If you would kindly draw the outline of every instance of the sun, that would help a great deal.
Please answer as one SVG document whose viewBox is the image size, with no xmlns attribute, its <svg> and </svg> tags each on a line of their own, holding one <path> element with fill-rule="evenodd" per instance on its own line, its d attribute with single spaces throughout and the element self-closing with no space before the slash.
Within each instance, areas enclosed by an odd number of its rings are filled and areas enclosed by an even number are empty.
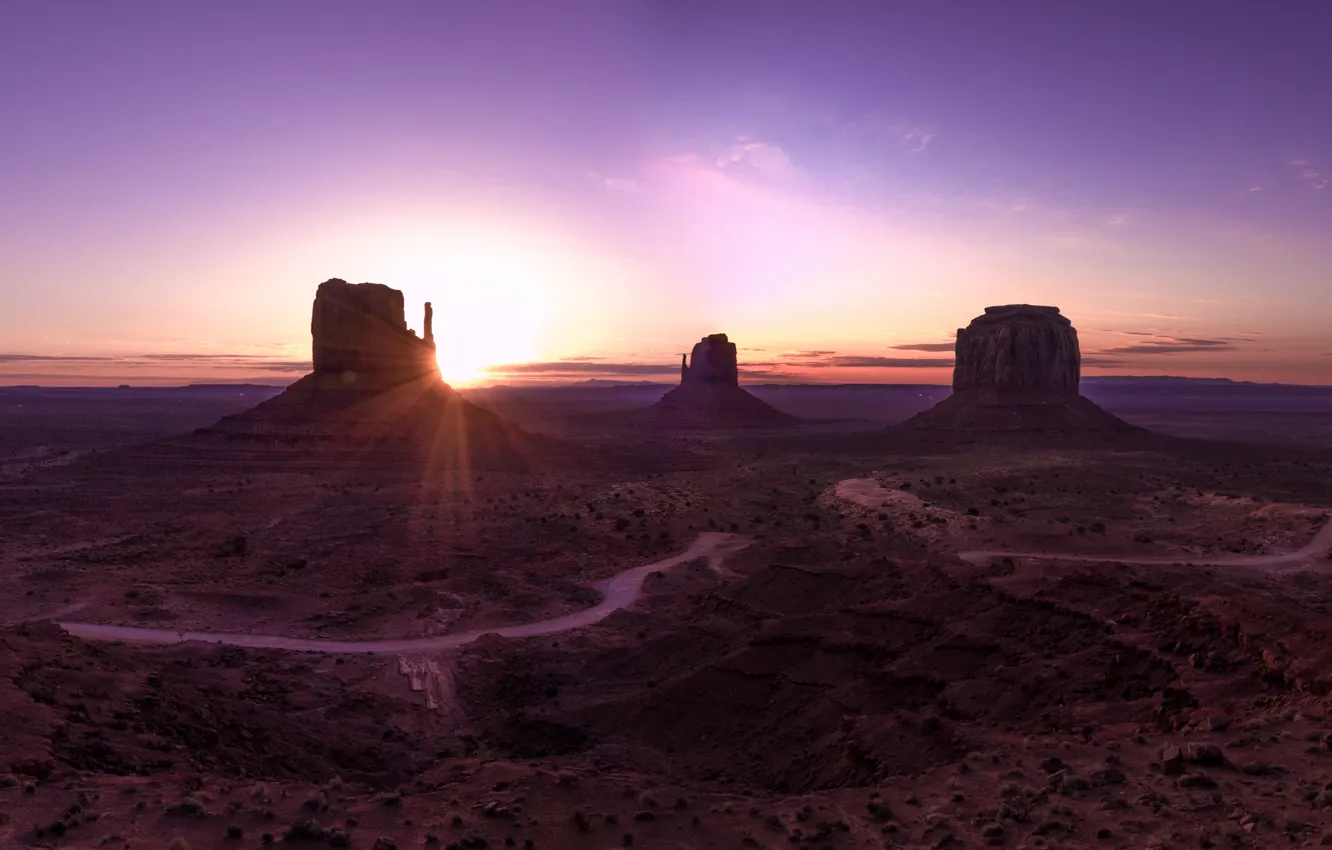
<svg viewBox="0 0 1332 850">
<path fill-rule="evenodd" d="M 460 215 L 438 219 L 394 222 L 392 227 L 381 225 L 384 236 L 372 242 L 375 275 L 401 286 L 408 304 L 433 303 L 433 330 L 440 373 L 445 382 L 457 386 L 476 385 L 497 374 L 495 367 L 540 359 L 552 303 L 547 296 L 564 290 L 570 275 L 568 249 L 559 241 L 522 222 L 478 216 L 474 221 Z M 409 314 L 409 326 L 417 326 Z"/>
<path fill-rule="evenodd" d="M 487 376 L 491 367 L 528 361 L 537 356 L 537 345 L 541 321 L 540 298 L 528 285 L 515 283 L 506 284 L 492 275 L 487 281 L 479 283 L 456 283 L 438 282 L 428 288 L 434 308 L 434 333 L 441 376 L 447 383 L 466 386 L 477 382 Z"/>
<path fill-rule="evenodd" d="M 451 385 L 469 386 L 491 376 L 493 367 L 530 361 L 538 357 L 545 318 L 545 293 L 551 284 L 548 265 L 540 261 L 540 252 L 525 251 L 508 240 L 497 243 L 478 237 L 463 241 L 455 233 L 453 239 L 421 240 L 429 247 L 419 246 L 394 279 L 402 280 L 411 300 L 431 301 L 433 308 L 433 331 L 441 377 Z"/>
</svg>

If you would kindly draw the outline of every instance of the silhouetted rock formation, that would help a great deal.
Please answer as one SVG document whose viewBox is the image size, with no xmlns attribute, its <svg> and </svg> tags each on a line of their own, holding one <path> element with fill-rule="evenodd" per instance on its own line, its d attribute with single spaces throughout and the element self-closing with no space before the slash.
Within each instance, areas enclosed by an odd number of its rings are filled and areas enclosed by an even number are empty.
<svg viewBox="0 0 1332 850">
<path fill-rule="evenodd" d="M 340 279 L 331 279 L 319 285 L 314 302 L 311 323 L 314 374 L 339 376 L 347 385 L 383 386 L 438 374 L 430 304 L 426 305 L 424 339 L 419 338 L 406 326 L 403 293 L 384 285 L 372 283 L 350 284 Z"/>
<path fill-rule="evenodd" d="M 738 386 L 738 370 L 737 347 L 723 332 L 705 337 L 693 347 L 689 364 L 682 369 L 682 384 L 714 384 Z"/>
<path fill-rule="evenodd" d="M 986 307 L 985 314 L 974 319 L 967 328 L 959 329 L 956 336 L 953 388 L 955 392 L 991 390 L 1002 393 L 1023 392 L 1078 393 L 1080 377 L 1080 355 L 1077 334 L 1070 321 L 1055 307 L 1023 305 Z"/>
<path fill-rule="evenodd" d="M 952 396 L 905 422 L 899 429 L 941 433 L 964 432 L 974 435 L 990 433 L 1089 434 L 1121 435 L 1140 432 L 1079 394 L 1081 358 L 1076 330 L 1056 307 L 1024 305 L 993 306 L 957 332 Z"/>
<path fill-rule="evenodd" d="M 379 447 L 422 450 L 430 461 L 456 467 L 514 467 L 531 465 L 538 450 L 552 447 L 555 442 L 526 432 L 492 412 L 467 401 L 441 379 L 436 359 L 431 306 L 426 304 L 423 340 L 406 327 L 402 292 L 380 284 L 350 284 L 337 278 L 320 284 L 313 305 L 311 325 L 314 370 L 276 396 L 239 415 L 227 417 L 195 435 L 276 446 Z"/>
<path fill-rule="evenodd" d="M 725 334 L 712 334 L 704 338 L 692 348 L 688 363 L 681 362 L 681 384 L 645 411 L 649 421 L 659 426 L 677 428 L 694 428 L 779 427 L 797 423 L 797 419 L 774 408 L 739 387 L 737 347 Z"/>
</svg>

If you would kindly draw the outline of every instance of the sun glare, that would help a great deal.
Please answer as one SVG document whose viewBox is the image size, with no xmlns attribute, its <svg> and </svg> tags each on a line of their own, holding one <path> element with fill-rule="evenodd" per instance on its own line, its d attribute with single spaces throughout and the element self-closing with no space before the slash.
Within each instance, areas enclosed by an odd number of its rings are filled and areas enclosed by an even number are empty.
<svg viewBox="0 0 1332 850">
<path fill-rule="evenodd" d="M 545 323 L 545 294 L 548 288 L 548 268 L 537 251 L 527 250 L 517 241 L 472 233 L 469 240 L 455 235 L 447 240 L 423 239 L 431 248 L 413 250 L 396 279 L 402 280 L 411 297 L 432 302 L 434 310 L 433 329 L 441 375 L 450 384 L 466 386 L 485 379 L 493 366 L 530 361 L 538 356 L 541 332 Z"/>
<path fill-rule="evenodd" d="M 434 332 L 437 344 L 437 357 L 443 378 L 449 383 L 467 385 L 486 377 L 488 367 L 527 361 L 537 356 L 537 341 L 541 323 L 540 296 L 530 284 L 483 275 L 478 282 L 440 283 L 431 288 L 435 311 Z"/>
</svg>

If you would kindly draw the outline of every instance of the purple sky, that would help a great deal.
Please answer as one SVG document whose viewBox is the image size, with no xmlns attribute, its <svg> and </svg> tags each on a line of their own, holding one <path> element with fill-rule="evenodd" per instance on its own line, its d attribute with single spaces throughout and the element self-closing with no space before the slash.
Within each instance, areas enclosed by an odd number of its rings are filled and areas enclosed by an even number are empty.
<svg viewBox="0 0 1332 850">
<path fill-rule="evenodd" d="M 404 289 L 417 327 L 420 301 L 434 301 L 445 375 L 460 381 L 668 377 L 682 351 L 707 332 L 728 331 L 754 379 L 946 382 L 951 334 L 990 303 L 1056 303 L 1078 326 L 1090 374 L 1183 374 L 1332 384 L 1332 5 L 1324 2 L 1092 1 L 859 2 L 562 0 L 558 2 L 174 2 L 7 0 L 0 4 L 0 257 L 0 383 L 94 383 L 293 378 L 307 367 L 309 304 L 318 281 L 334 276 Z"/>
</svg>

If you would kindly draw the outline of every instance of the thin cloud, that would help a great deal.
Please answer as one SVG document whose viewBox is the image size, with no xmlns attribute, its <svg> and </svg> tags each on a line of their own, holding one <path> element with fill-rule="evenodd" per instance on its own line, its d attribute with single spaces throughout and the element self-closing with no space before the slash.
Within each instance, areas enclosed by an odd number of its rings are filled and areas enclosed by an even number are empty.
<svg viewBox="0 0 1332 850">
<path fill-rule="evenodd" d="M 133 381 L 135 386 L 152 386 L 161 385 L 176 386 L 205 384 L 262 386 L 278 389 L 290 382 L 287 378 L 269 378 L 273 383 L 266 382 L 262 376 L 251 376 L 233 377 L 213 375 L 177 375 L 146 374 L 120 375 L 91 372 L 56 372 L 0 372 L 0 380 L 29 380 L 39 382 L 47 382 L 54 378 L 63 382 L 86 379 L 91 387 L 110 381 Z"/>
<path fill-rule="evenodd" d="M 595 171 L 587 171 L 588 178 L 599 184 L 606 191 L 622 193 L 633 193 L 639 190 L 640 184 L 636 179 L 607 177 Z"/>
<path fill-rule="evenodd" d="M 917 153 L 924 151 L 935 137 L 934 131 L 926 128 L 906 128 L 902 131 L 901 140 L 902 145 L 908 152 Z"/>
<path fill-rule="evenodd" d="M 794 359 L 801 359 L 822 358 L 835 355 L 836 351 L 826 351 L 813 350 L 809 351 L 798 351 L 787 354 L 784 356 Z"/>
<path fill-rule="evenodd" d="M 680 368 L 678 364 L 671 365 L 635 363 L 614 363 L 580 360 L 553 361 L 493 365 L 486 368 L 486 372 L 502 374 L 578 374 L 595 373 L 625 375 L 653 375 L 678 374 Z"/>
<path fill-rule="evenodd" d="M 745 165 L 765 175 L 772 176 L 784 176 L 792 172 L 794 167 L 789 155 L 780 147 L 764 142 L 742 138 L 724 152 L 716 161 L 717 168 L 722 169 L 737 165 Z"/>
<path fill-rule="evenodd" d="M 118 358 L 91 356 L 39 355 L 18 354 L 0 354 L 0 362 L 59 362 L 78 363 L 112 361 Z"/>
<path fill-rule="evenodd" d="M 925 343 L 903 344 L 889 346 L 895 350 L 920 351 L 927 352 L 950 352 L 955 350 L 956 342 L 942 342 L 940 343 Z"/>
<path fill-rule="evenodd" d="M 1232 339 L 1180 338 L 1162 339 L 1155 341 L 1115 347 L 1101 350 L 1099 354 L 1124 355 L 1163 355 L 1185 353 L 1208 352 L 1232 350 L 1236 349 Z"/>
<path fill-rule="evenodd" d="M 874 356 L 861 356 L 847 355 L 831 357 L 817 363 L 812 363 L 807 365 L 822 367 L 853 368 L 924 368 L 953 367 L 954 358 L 905 358 Z"/>
<path fill-rule="evenodd" d="M 1132 312 L 1126 311 L 1103 311 L 1106 315 L 1129 316 L 1150 318 L 1180 320 L 1192 320 L 1193 317 L 1173 314 Z"/>
<path fill-rule="evenodd" d="M 1291 159 L 1287 164 L 1301 169 L 1299 175 L 1300 179 L 1307 183 L 1316 190 L 1325 190 L 1332 180 L 1318 168 L 1313 166 L 1309 159 Z"/>
<path fill-rule="evenodd" d="M 63 364 L 87 364 L 92 363 L 111 364 L 124 369 L 132 369 L 171 363 L 185 363 L 216 369 L 237 369 L 308 373 L 312 367 L 310 360 L 295 360 L 279 359 L 261 355 L 191 353 L 162 353 L 114 356 L 84 355 L 41 355 L 10 353 L 2 353 L 0 357 L 0 363 Z"/>
</svg>

